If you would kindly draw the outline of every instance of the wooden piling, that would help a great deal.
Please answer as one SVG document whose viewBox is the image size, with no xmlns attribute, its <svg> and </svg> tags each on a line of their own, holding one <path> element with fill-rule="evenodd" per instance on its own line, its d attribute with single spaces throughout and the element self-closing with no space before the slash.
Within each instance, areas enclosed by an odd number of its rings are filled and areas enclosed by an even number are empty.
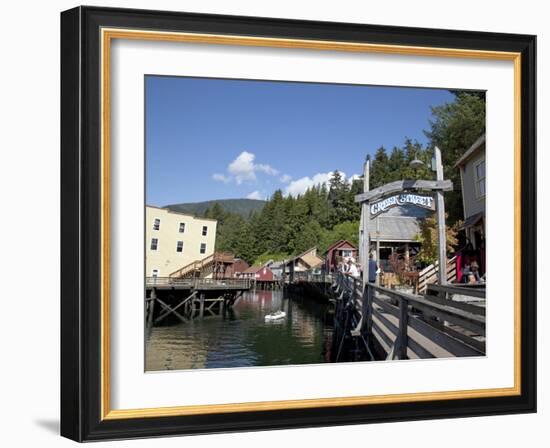
<svg viewBox="0 0 550 448">
<path fill-rule="evenodd" d="M 200 295 L 200 300 L 199 317 L 202 318 L 204 317 L 204 311 L 205 299 L 205 295 L 206 294 L 202 293 Z"/>
<path fill-rule="evenodd" d="M 151 294 L 148 307 L 147 326 L 148 329 L 151 329 L 153 324 L 153 317 L 156 299 L 156 289 L 154 288 L 151 290 Z"/>
</svg>

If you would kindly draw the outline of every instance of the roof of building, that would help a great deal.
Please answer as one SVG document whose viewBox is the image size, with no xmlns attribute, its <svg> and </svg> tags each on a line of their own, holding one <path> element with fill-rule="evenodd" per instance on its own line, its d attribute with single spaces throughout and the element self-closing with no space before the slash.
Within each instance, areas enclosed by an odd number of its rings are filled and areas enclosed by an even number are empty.
<svg viewBox="0 0 550 448">
<path fill-rule="evenodd" d="M 328 249 L 324 252 L 327 253 L 333 249 L 334 249 L 343 245 L 346 244 L 354 249 L 357 249 L 355 245 L 349 241 L 344 239 L 342 239 L 337 241 L 330 246 L 329 245 Z"/>
<path fill-rule="evenodd" d="M 177 215 L 184 216 L 199 220 L 217 222 L 217 220 L 215 219 L 196 216 L 192 214 L 187 213 L 183 213 L 175 211 L 162 207 L 155 206 L 146 204 L 146 208 L 156 209 L 169 213 Z"/>
<path fill-rule="evenodd" d="M 470 227 L 475 225 L 484 218 L 486 212 L 482 211 L 474 214 L 466 218 L 464 222 L 461 227 L 464 228 Z"/>
<path fill-rule="evenodd" d="M 312 268 L 320 265 L 325 261 L 316 255 L 317 247 L 313 247 L 298 255 L 288 260 L 285 260 L 284 263 L 287 264 L 299 259 L 305 263 Z"/>
<path fill-rule="evenodd" d="M 234 261 L 235 269 L 236 269 L 240 268 L 241 270 L 244 266 L 244 269 L 246 269 L 250 266 L 249 265 L 246 261 L 239 258 L 235 258 Z"/>
<path fill-rule="evenodd" d="M 318 266 L 323 263 L 323 259 L 315 255 L 311 254 L 307 254 L 301 257 L 296 257 L 303 261 L 312 268 Z"/>
<path fill-rule="evenodd" d="M 419 222 L 434 213 L 432 211 L 411 205 L 402 205 L 402 206 L 391 208 L 386 212 L 371 220 L 369 224 L 371 239 L 375 240 L 379 237 L 381 241 L 394 242 L 414 242 L 420 231 Z M 378 227 L 376 222 L 378 219 Z"/>
<path fill-rule="evenodd" d="M 474 155 L 485 143 L 486 137 L 484 133 L 483 135 L 478 138 L 471 146 L 458 160 L 455 164 L 454 166 L 455 168 L 464 165 L 472 155 Z"/>
<path fill-rule="evenodd" d="M 278 269 L 283 267 L 284 263 L 283 261 L 275 261 L 271 260 L 264 265 L 272 269 Z"/>
<path fill-rule="evenodd" d="M 252 266 L 242 272 L 245 273 L 256 273 L 263 269 L 270 269 L 269 267 L 262 265 L 258 266 L 257 264 L 256 266 Z"/>
<path fill-rule="evenodd" d="M 311 254 L 315 256 L 316 256 L 317 251 L 317 247 L 315 246 L 313 247 L 308 249 L 302 253 L 296 256 L 295 258 L 301 258 L 306 255 Z"/>
</svg>

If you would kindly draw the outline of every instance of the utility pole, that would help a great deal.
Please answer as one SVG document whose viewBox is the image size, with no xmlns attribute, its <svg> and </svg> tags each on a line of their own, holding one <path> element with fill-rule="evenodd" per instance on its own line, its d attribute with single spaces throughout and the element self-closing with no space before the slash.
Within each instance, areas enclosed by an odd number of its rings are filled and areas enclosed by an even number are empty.
<svg viewBox="0 0 550 448">
<path fill-rule="evenodd" d="M 443 285 L 447 284 L 447 264 L 446 241 L 445 209 L 443 191 L 439 190 L 436 192 L 437 204 L 438 239 L 439 249 L 439 271 L 438 275 L 439 279 L 439 284 Z M 436 180 L 443 180 L 444 177 L 441 153 L 440 149 L 436 146 L 434 150 L 435 152 L 435 156 Z"/>
</svg>

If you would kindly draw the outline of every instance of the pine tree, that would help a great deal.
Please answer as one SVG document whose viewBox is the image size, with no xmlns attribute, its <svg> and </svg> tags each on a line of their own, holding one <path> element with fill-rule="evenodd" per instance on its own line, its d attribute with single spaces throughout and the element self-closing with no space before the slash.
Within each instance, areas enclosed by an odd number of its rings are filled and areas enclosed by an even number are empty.
<svg viewBox="0 0 550 448">
<path fill-rule="evenodd" d="M 389 182 L 401 179 L 401 175 L 406 163 L 405 155 L 402 149 L 394 146 L 390 155 L 388 163 L 389 165 L 387 182 Z"/>
<path fill-rule="evenodd" d="M 214 219 L 218 221 L 218 224 L 223 224 L 223 222 L 226 216 L 226 213 L 222 206 L 221 206 L 219 202 L 216 202 L 204 212 L 204 217 L 210 219 Z"/>
<path fill-rule="evenodd" d="M 348 182 L 346 182 L 341 173 L 337 170 L 335 170 L 329 182 L 328 202 L 329 200 L 331 222 L 332 226 L 341 222 L 347 221 L 350 216 L 348 205 L 349 205 L 349 199 L 350 187 Z"/>
<path fill-rule="evenodd" d="M 385 184 L 388 182 L 391 176 L 389 160 L 386 150 L 382 145 L 376 152 L 374 158 L 372 162 L 369 181 L 370 188 L 376 188 Z"/>
<path fill-rule="evenodd" d="M 296 254 L 301 253 L 313 247 L 317 246 L 320 240 L 322 229 L 319 223 L 315 220 L 311 220 L 305 224 L 302 228 L 300 233 L 300 237 L 295 241 L 295 246 L 294 251 Z"/>
<path fill-rule="evenodd" d="M 451 223 L 463 218 L 462 192 L 460 186 L 460 171 L 454 167 L 456 162 L 464 153 L 485 131 L 485 95 L 477 92 L 459 92 L 454 92 L 455 100 L 440 106 L 432 107 L 433 120 L 430 121 L 430 129 L 424 133 L 430 140 L 431 146 L 438 146 L 441 150 L 445 177 L 453 182 L 454 190 L 445 194 L 446 209 L 449 213 L 449 219 Z"/>
</svg>

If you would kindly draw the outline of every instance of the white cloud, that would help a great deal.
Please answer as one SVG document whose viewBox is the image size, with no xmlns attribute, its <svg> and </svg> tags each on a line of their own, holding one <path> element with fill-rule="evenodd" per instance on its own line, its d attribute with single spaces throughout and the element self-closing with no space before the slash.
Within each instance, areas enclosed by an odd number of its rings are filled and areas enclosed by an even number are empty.
<svg viewBox="0 0 550 448">
<path fill-rule="evenodd" d="M 291 175 L 285 174 L 281 176 L 279 180 L 283 183 L 289 183 L 292 179 Z"/>
<path fill-rule="evenodd" d="M 285 190 L 285 194 L 295 196 L 305 193 L 306 190 L 311 187 L 324 184 L 328 186 L 329 181 L 333 176 L 334 172 L 329 172 L 327 173 L 318 173 L 311 177 L 307 176 L 293 181 L 289 183 Z M 346 174 L 340 170 L 339 172 L 343 180 L 351 183 L 355 179 L 359 178 L 359 175 L 355 174 L 351 178 L 347 178 Z"/>
<path fill-rule="evenodd" d="M 247 198 L 250 199 L 254 199 L 258 200 L 263 199 L 259 191 L 255 191 L 247 195 Z"/>
<path fill-rule="evenodd" d="M 311 177 L 307 176 L 290 182 L 286 189 L 286 194 L 291 194 L 289 195 L 296 196 L 305 193 L 306 190 L 316 185 L 329 183 L 328 182 L 333 175 L 332 171 L 327 173 L 318 173 Z"/>
<path fill-rule="evenodd" d="M 255 180 L 256 176 L 254 170 L 254 163 L 255 155 L 251 153 L 244 151 L 233 161 L 229 164 L 228 168 L 228 172 L 235 176 L 237 184 L 241 184 L 243 181 L 250 180 Z"/>
<path fill-rule="evenodd" d="M 356 180 L 360 180 L 361 179 L 361 175 L 357 174 L 352 175 L 349 179 L 350 184 L 351 183 Z"/>
<path fill-rule="evenodd" d="M 256 164 L 258 165 L 254 165 L 255 170 L 263 172 L 269 175 L 275 176 L 279 174 L 278 170 L 274 169 L 270 165 L 266 164 Z"/>
<path fill-rule="evenodd" d="M 216 173 L 212 175 L 212 178 L 216 181 L 221 181 L 219 182 L 227 183 L 231 181 L 231 179 L 230 177 L 223 174 Z"/>
<path fill-rule="evenodd" d="M 255 164 L 254 161 L 256 156 L 252 153 L 244 151 L 239 154 L 239 156 L 229 164 L 227 170 L 234 179 L 238 185 L 248 181 L 256 181 L 256 172 L 262 172 L 266 174 L 274 176 L 278 174 L 277 170 L 267 164 Z"/>
</svg>

